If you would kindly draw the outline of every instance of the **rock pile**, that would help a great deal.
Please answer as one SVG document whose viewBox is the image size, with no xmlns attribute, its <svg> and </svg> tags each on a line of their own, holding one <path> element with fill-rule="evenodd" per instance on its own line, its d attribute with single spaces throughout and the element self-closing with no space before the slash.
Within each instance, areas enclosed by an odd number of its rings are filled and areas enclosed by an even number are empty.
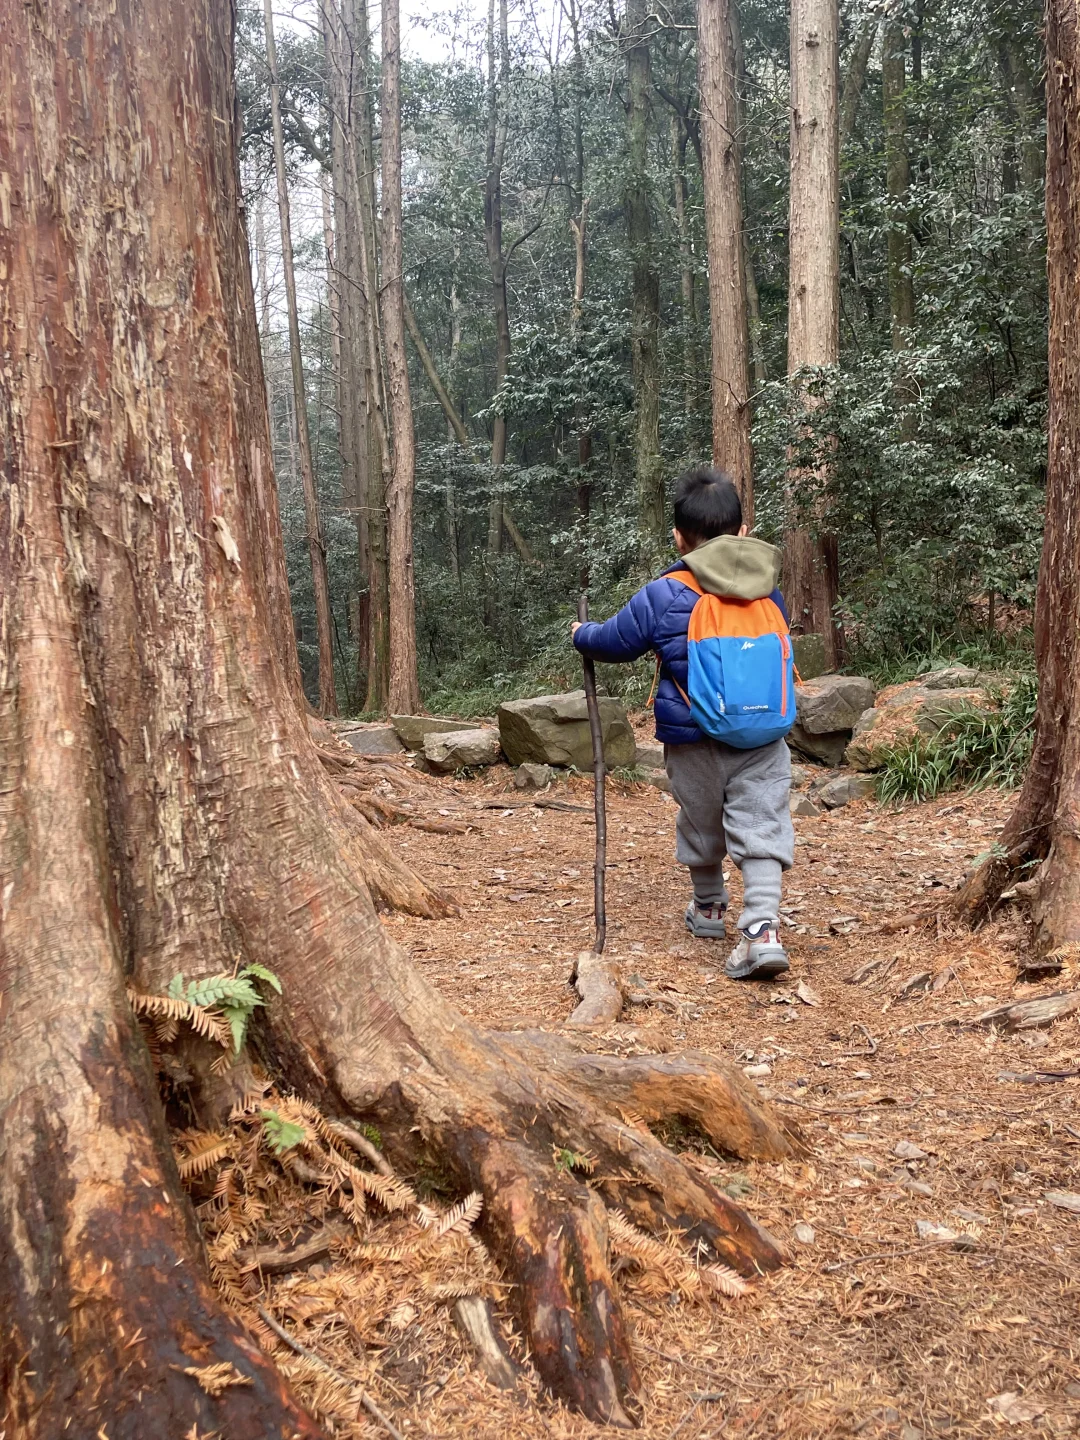
<svg viewBox="0 0 1080 1440">
<path fill-rule="evenodd" d="M 865 677 L 831 674 L 820 676 L 796 686 L 797 721 L 789 737 L 789 744 L 803 756 L 833 766 L 839 766 L 859 718 L 874 705 L 874 688 L 872 682 Z"/>
</svg>

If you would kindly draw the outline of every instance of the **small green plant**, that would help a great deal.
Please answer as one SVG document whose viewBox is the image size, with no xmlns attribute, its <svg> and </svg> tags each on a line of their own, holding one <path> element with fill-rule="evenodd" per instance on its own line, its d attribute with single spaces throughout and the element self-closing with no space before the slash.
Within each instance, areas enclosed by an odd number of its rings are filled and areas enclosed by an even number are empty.
<svg viewBox="0 0 1080 1440">
<path fill-rule="evenodd" d="M 585 1173 L 591 1173 L 595 1167 L 595 1158 L 590 1152 L 577 1152 L 571 1149 L 563 1147 L 553 1147 L 553 1159 L 556 1166 L 568 1172 L 579 1170 Z"/>
<path fill-rule="evenodd" d="M 1037 686 L 1034 675 L 1021 675 L 1008 688 L 992 694 L 993 710 L 968 707 L 951 716 L 935 735 L 888 751 L 878 782 L 878 798 L 885 804 L 919 803 L 954 789 L 1014 788 L 1020 783 L 1029 760 L 1034 738 Z"/>
<path fill-rule="evenodd" d="M 185 988 L 183 975 L 177 972 L 166 991 L 170 1000 L 185 1001 L 192 1006 L 219 1011 L 229 1025 L 236 1053 L 242 1048 L 250 1018 L 254 1010 L 265 1003 L 255 986 L 256 981 L 264 981 L 280 994 L 283 987 L 274 971 L 253 961 L 235 974 L 222 973 L 189 982 Z"/>
<path fill-rule="evenodd" d="M 279 1156 L 303 1142 L 307 1133 L 304 1127 L 285 1120 L 274 1110 L 265 1110 L 260 1112 L 263 1130 L 263 1136 L 270 1148 Z"/>
</svg>

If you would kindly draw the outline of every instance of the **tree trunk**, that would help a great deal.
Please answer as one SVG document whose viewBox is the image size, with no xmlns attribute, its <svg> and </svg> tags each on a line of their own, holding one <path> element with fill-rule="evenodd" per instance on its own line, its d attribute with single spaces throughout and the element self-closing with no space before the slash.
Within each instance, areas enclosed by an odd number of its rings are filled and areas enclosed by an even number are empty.
<svg viewBox="0 0 1080 1440">
<path fill-rule="evenodd" d="M 634 461 L 642 544 L 649 555 L 658 555 L 665 546 L 666 517 L 664 475 L 659 442 L 659 326 L 660 288 L 653 250 L 648 171 L 648 123 L 651 93 L 651 59 L 647 28 L 650 23 L 647 0 L 627 0 L 625 22 L 628 92 L 628 172 L 624 203 L 632 270 L 631 363 L 635 404 Z"/>
<path fill-rule="evenodd" d="M 1046 188 L 1049 298 L 1049 439 L 1045 533 L 1036 600 L 1036 656 L 1039 690 L 1034 751 L 1017 803 L 990 858 L 976 870 L 954 900 L 956 911 L 976 922 L 988 917 L 1006 885 L 1022 874 L 1037 881 L 1031 911 L 1035 926 L 1035 952 L 1044 956 L 1080 942 L 1080 494 L 1075 480 L 1080 462 L 1080 336 L 1076 323 L 1080 300 L 1080 34 L 1075 7 L 1066 0 L 1049 0 L 1046 10 L 1047 173 Z M 1032 876 L 1031 862 L 1042 862 Z"/>
<path fill-rule="evenodd" d="M 350 151 L 345 131 L 359 97 L 349 95 L 349 80 L 354 68 L 344 59 L 351 43 L 334 0 L 327 0 L 321 9 L 326 83 L 327 128 L 331 161 L 335 242 L 334 273 L 340 326 L 338 384 L 339 444 L 343 508 L 353 517 L 356 534 L 356 636 L 357 694 L 362 696 L 361 679 L 368 672 L 371 648 L 370 555 L 367 501 L 370 484 L 371 447 L 365 393 L 365 329 L 362 305 L 362 269 L 359 256 L 362 226 L 356 206 L 356 186 L 349 183 Z"/>
<path fill-rule="evenodd" d="M 0 49 L 0 172 L 11 180 L 3 190 L 0 429 L 5 438 L 0 547 L 0 891 L 5 905 L 0 944 L 0 1276 L 6 1308 L 0 1343 L 6 1423 L 20 1440 L 126 1440 L 216 1432 L 239 1440 L 320 1434 L 207 1284 L 147 1057 L 123 989 L 161 996 L 173 975 L 196 980 L 256 960 L 272 965 L 284 988 L 254 1025 L 261 1065 L 329 1115 L 377 1123 L 394 1164 L 428 1163 L 484 1199 L 483 1234 L 505 1267 L 535 1365 L 548 1386 L 592 1418 L 624 1423 L 637 1378 L 609 1267 L 607 1204 L 654 1231 L 676 1226 L 696 1253 L 755 1276 L 781 1262 L 780 1246 L 644 1128 L 676 1113 L 730 1153 L 771 1160 L 791 1155 L 794 1142 L 738 1069 L 700 1055 L 622 1058 L 585 1054 L 552 1036 L 484 1034 L 443 1004 L 380 925 L 372 896 L 435 916 L 446 904 L 398 863 L 329 784 L 269 632 L 272 527 L 256 504 L 266 467 L 263 387 L 249 381 L 255 307 L 239 210 L 229 9 L 151 0 L 119 17 L 108 0 L 56 0 L 44 29 L 38 11 L 0 0 L 0 22 L 16 42 Z M 210 1121 L 247 1066 L 217 1078 L 207 1061 L 223 1052 L 185 1028 L 174 1100 Z M 186 1370 L 223 1361 L 248 1380 L 211 1398 Z M 552 1162 L 552 1145 L 596 1154 L 588 1186 Z"/>
<path fill-rule="evenodd" d="M 498 40 L 495 25 L 496 0 L 489 0 L 487 35 L 488 63 L 487 108 L 487 168 L 484 199 L 484 235 L 492 282 L 496 347 L 495 380 L 496 390 L 502 385 L 508 369 L 511 347 L 502 223 L 502 175 L 508 131 L 510 73 L 507 0 L 498 0 Z M 502 473 L 507 453 L 507 424 L 503 414 L 494 416 L 491 458 L 492 473 L 487 546 L 490 555 L 501 552 L 503 528 Z M 493 604 L 493 596 L 489 593 L 489 611 Z"/>
<path fill-rule="evenodd" d="M 813 410 L 821 404 L 819 398 L 809 394 L 800 374 L 809 368 L 835 365 L 839 358 L 839 160 L 838 127 L 838 16 L 836 0 L 792 0 L 790 19 L 791 75 L 791 166 L 789 250 L 788 373 L 801 388 L 806 417 L 804 440 L 813 438 Z M 788 512 L 783 547 L 785 571 L 784 591 L 794 633 L 823 637 L 829 670 L 837 668 L 842 648 L 833 613 L 837 597 L 836 538 L 829 531 L 828 500 L 829 466 L 797 467 L 788 474 Z"/>
<path fill-rule="evenodd" d="M 870 59 L 881 22 L 880 13 L 874 13 L 863 20 L 850 56 L 840 104 L 839 147 L 842 153 L 853 136 L 862 92 L 864 87 Z"/>
<path fill-rule="evenodd" d="M 753 524 L 753 460 L 750 431 L 748 340 L 743 244 L 737 84 L 738 33 L 732 0 L 697 0 L 698 57 L 705 220 L 709 267 L 712 401 L 713 463 L 730 475 L 741 494 L 745 522 Z"/>
<path fill-rule="evenodd" d="M 692 239 L 687 209 L 688 193 L 686 167 L 687 127 L 674 112 L 671 117 L 671 130 L 674 206 L 679 249 L 683 336 L 683 386 L 685 417 L 686 448 L 690 459 L 697 459 L 698 429 L 698 401 L 701 361 L 698 339 L 698 315 Z"/>
<path fill-rule="evenodd" d="M 283 267 L 286 291 L 291 367 L 295 416 L 295 433 L 298 447 L 315 605 L 318 646 L 319 708 L 323 714 L 338 715 L 335 683 L 329 584 L 311 451 L 292 248 L 290 216 L 271 0 L 264 0 L 264 19 Z"/>
<path fill-rule="evenodd" d="M 888 273 L 892 340 L 894 351 L 907 348 L 914 319 L 914 293 L 912 273 L 913 249 L 908 210 L 910 194 L 910 165 L 907 146 L 905 96 L 906 86 L 906 38 L 902 19 L 891 18 L 886 22 L 882 62 L 882 88 L 886 159 L 886 186 L 889 204 Z"/>
<path fill-rule="evenodd" d="M 413 501 L 415 478 L 415 440 L 405 342 L 401 173 L 401 66 L 399 0 L 382 0 L 382 313 L 392 437 L 392 470 L 387 492 L 389 543 L 389 709 L 394 714 L 416 714 L 421 705 L 417 668 L 413 542 Z"/>
</svg>

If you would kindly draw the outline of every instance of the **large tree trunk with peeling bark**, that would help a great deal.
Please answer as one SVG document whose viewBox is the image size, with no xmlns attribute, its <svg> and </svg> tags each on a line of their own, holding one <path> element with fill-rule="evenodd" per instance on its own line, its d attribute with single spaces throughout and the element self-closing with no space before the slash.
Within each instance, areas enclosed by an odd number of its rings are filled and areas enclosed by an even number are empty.
<svg viewBox="0 0 1080 1440">
<path fill-rule="evenodd" d="M 749 397 L 749 349 L 747 324 L 737 81 L 739 44 L 734 0 L 697 0 L 698 59 L 705 222 L 708 257 L 711 342 L 712 446 L 714 464 L 729 473 L 739 490 L 746 522 L 753 525 L 753 462 Z"/>
<path fill-rule="evenodd" d="M 988 917 L 1006 885 L 1024 873 L 1031 902 L 1036 954 L 1044 958 L 1080 943 L 1080 492 L 1076 483 L 1080 457 L 1080 245 L 1080 28 L 1075 7 L 1066 0 L 1049 0 L 1046 12 L 1047 163 L 1046 196 L 1050 323 L 1049 344 L 1049 442 L 1045 534 L 1036 601 L 1036 654 L 1039 690 L 1034 751 L 1019 797 L 992 856 L 975 871 L 953 902 L 958 913 L 974 922 Z"/>
<path fill-rule="evenodd" d="M 813 442 L 813 412 L 820 407 L 820 397 L 810 393 L 804 372 L 837 364 L 839 357 L 839 239 L 838 14 L 836 0 L 792 0 L 790 18 L 791 98 L 791 166 L 789 250 L 788 373 L 800 390 L 805 414 L 804 441 Z M 828 463 L 794 466 L 788 474 L 788 500 L 784 542 L 784 590 L 794 634 L 821 636 L 829 670 L 836 668 L 842 657 L 841 635 L 832 616 L 838 591 L 837 541 L 828 524 Z"/>
<path fill-rule="evenodd" d="M 401 866 L 330 785 L 270 621 L 280 536 L 263 511 L 269 444 L 236 170 L 231 18 L 227 7 L 148 0 L 135 12 L 102 0 L 58 1 L 48 15 L 2 0 L 0 20 L 12 41 L 0 53 L 0 173 L 5 174 L 0 343 L 7 360 L 0 392 L 0 796 L 0 990 L 0 1280 L 6 1308 L 0 1342 L 6 1433 L 24 1440 L 126 1440 L 216 1432 L 241 1440 L 320 1433 L 207 1283 L 190 1210 L 178 1183 L 150 1064 L 124 990 L 160 997 L 177 972 L 192 981 L 257 961 L 271 964 L 283 988 L 253 1023 L 252 1046 L 277 1081 L 335 1117 L 376 1124 L 399 1171 L 428 1163 L 484 1198 L 483 1235 L 506 1266 L 536 1368 L 556 1393 L 591 1417 L 625 1423 L 638 1381 L 608 1262 L 608 1205 L 652 1231 L 675 1225 L 700 1254 L 753 1276 L 781 1263 L 779 1245 L 656 1140 L 645 1126 L 677 1114 L 723 1149 L 749 1158 L 782 1159 L 795 1143 L 741 1072 L 703 1055 L 607 1058 L 546 1036 L 484 1034 L 449 1010 L 380 925 L 378 903 L 438 916 L 450 903 Z M 199 1119 L 213 1121 L 249 1073 L 243 1054 L 223 1076 L 214 1044 L 182 1026 L 174 1093 Z M 210 1396 L 187 1371 L 224 1361 L 250 1382 Z M 552 1163 L 552 1145 L 596 1156 L 589 1186 Z"/>
</svg>

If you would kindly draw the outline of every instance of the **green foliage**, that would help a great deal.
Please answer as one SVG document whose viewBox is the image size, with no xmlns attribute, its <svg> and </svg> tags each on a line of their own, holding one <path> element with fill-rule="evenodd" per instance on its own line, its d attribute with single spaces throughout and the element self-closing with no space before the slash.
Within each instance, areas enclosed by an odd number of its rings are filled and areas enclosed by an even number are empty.
<svg viewBox="0 0 1080 1440">
<path fill-rule="evenodd" d="M 996 709 L 965 708 L 949 719 L 936 735 L 890 751 L 878 782 L 878 795 L 884 804 L 918 803 L 954 789 L 1013 788 L 1020 784 L 1030 756 L 1034 737 L 1037 690 L 1034 675 L 1021 676 L 994 696 Z"/>
<path fill-rule="evenodd" d="M 182 999 L 200 1007 L 218 1010 L 229 1024 L 236 1052 L 240 1051 L 243 1045 L 249 1020 L 256 1009 L 265 1003 L 255 986 L 257 980 L 270 985 L 279 995 L 282 989 L 280 981 L 274 972 L 257 962 L 252 962 L 234 974 L 223 973 L 188 982 L 185 988 L 183 974 L 177 973 L 171 980 L 167 993 L 171 999 Z"/>
<path fill-rule="evenodd" d="M 303 1126 L 285 1120 L 274 1110 L 265 1110 L 260 1112 L 262 1124 L 263 1137 L 275 1154 L 279 1156 L 301 1144 L 305 1138 L 306 1132 Z"/>
</svg>

